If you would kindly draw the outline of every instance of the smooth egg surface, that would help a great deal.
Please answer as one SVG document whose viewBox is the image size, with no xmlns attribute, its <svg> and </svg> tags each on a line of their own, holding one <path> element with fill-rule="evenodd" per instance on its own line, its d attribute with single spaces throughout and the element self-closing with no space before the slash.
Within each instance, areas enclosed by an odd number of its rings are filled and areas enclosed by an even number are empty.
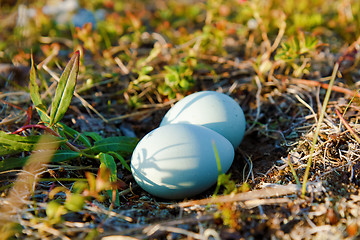
<svg viewBox="0 0 360 240">
<path fill-rule="evenodd" d="M 218 175 L 218 170 L 217 163 L 212 142 L 214 142 L 220 158 L 222 172 L 225 173 L 230 167 L 234 158 L 234 150 L 232 144 L 225 138 L 216 132 L 202 126 L 186 124 L 170 124 L 158 128 L 147 134 L 137 145 L 132 155 L 131 162 L 131 169 L 134 177 L 139 186 L 151 194 L 162 198 L 171 199 L 181 199 L 193 196 L 206 190 L 216 183 Z"/>
<path fill-rule="evenodd" d="M 160 124 L 160 126 L 177 123 L 183 123 L 199 125 L 209 128 L 221 134 L 230 141 L 235 149 L 239 146 L 244 136 L 246 126 L 246 122 L 244 114 L 238 103 L 232 98 L 227 95 L 213 91 L 202 91 L 187 96 L 175 104 L 166 114 Z"/>
</svg>

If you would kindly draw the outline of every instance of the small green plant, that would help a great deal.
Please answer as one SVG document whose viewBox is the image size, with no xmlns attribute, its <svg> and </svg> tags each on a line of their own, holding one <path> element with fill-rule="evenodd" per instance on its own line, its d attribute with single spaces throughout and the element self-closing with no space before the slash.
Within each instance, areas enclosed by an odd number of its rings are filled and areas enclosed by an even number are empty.
<svg viewBox="0 0 360 240">
<path fill-rule="evenodd" d="M 233 192 L 242 192 L 249 191 L 249 186 L 247 183 L 243 183 L 239 188 L 236 188 L 236 185 L 234 181 L 229 178 L 231 178 L 231 174 L 222 173 L 220 160 L 216 146 L 214 141 L 213 144 L 214 153 L 216 158 L 218 170 L 218 179 L 215 191 L 214 192 L 213 196 L 215 199 L 219 191 L 222 186 L 224 187 L 224 195 L 229 194 Z M 228 226 L 235 229 L 239 228 L 238 222 L 241 216 L 233 207 L 233 203 L 218 203 L 217 205 L 218 211 L 214 213 L 214 218 L 221 219 L 224 225 Z"/>
<path fill-rule="evenodd" d="M 144 66 L 139 70 L 134 71 L 138 74 L 138 75 L 137 79 L 133 81 L 132 80 L 132 84 L 138 85 L 136 84 L 144 83 L 148 82 L 152 80 L 152 76 L 151 78 L 150 73 L 155 69 L 151 66 Z"/>
<path fill-rule="evenodd" d="M 229 178 L 231 178 L 231 174 L 222 173 L 220 160 L 216 145 L 213 140 L 213 148 L 217 164 L 218 172 L 218 179 L 215 191 L 214 190 L 213 198 L 215 198 L 219 192 L 220 188 L 223 187 L 225 195 L 233 193 L 246 192 L 250 190 L 250 187 L 245 181 L 241 186 L 237 188 L 235 182 Z M 227 202 L 229 203 L 217 203 L 218 211 L 214 213 L 214 218 L 221 219 L 224 225 L 228 226 L 235 229 L 239 228 L 238 222 L 241 216 L 239 214 L 233 207 L 233 203 Z"/>
<path fill-rule="evenodd" d="M 164 83 L 158 86 L 159 92 L 164 95 L 170 97 L 168 98 L 173 99 L 176 97 L 176 93 L 184 93 L 190 90 L 194 86 L 195 82 L 193 75 L 194 67 L 196 64 L 196 59 L 192 57 L 188 57 L 181 60 L 180 65 L 169 66 L 165 66 L 165 78 Z"/>
<path fill-rule="evenodd" d="M 60 122 L 69 107 L 74 92 L 79 68 L 79 51 L 77 51 L 70 60 L 63 72 L 59 81 L 50 109 L 46 108 L 41 99 L 38 86 L 36 82 L 36 69 L 33 60 L 30 75 L 30 93 L 33 104 L 40 117 L 41 122 L 37 124 L 28 124 L 20 128 L 11 134 L 0 130 L 0 156 L 7 156 L 0 163 L 0 171 L 22 167 L 26 162 L 29 157 L 9 157 L 12 155 L 24 152 L 28 152 L 32 150 L 42 135 L 36 135 L 37 130 L 43 130 L 53 135 L 52 141 L 61 143 L 61 148 L 57 150 L 52 158 L 51 162 L 62 162 L 84 157 L 100 161 L 100 168 L 107 167 L 110 171 L 110 181 L 114 183 L 117 182 L 117 166 L 115 159 L 120 162 L 123 167 L 130 171 L 130 167 L 126 162 L 124 157 L 132 152 L 137 143 L 137 139 L 123 136 L 115 137 L 103 138 L 98 134 L 94 132 L 87 132 L 81 133 Z M 16 134 L 23 132 L 28 129 L 31 129 L 32 134 L 28 136 L 21 136 Z M 114 204 L 118 206 L 119 202 L 118 197 L 114 198 L 111 190 L 108 195 L 115 201 Z M 119 192 L 114 188 L 117 197 Z M 50 111 L 50 115 L 46 114 Z"/>
<path fill-rule="evenodd" d="M 142 106 L 143 104 L 141 97 L 139 97 L 138 91 L 140 91 L 144 86 L 145 85 L 153 80 L 153 78 L 150 73 L 154 70 L 152 66 L 148 66 L 146 65 L 141 67 L 140 68 L 133 71 L 138 74 L 137 79 L 134 80 L 129 83 L 128 91 L 133 92 L 132 94 L 127 97 L 127 103 L 130 108 L 134 108 L 135 109 Z M 146 62 L 145 59 L 144 62 Z"/>
<path fill-rule="evenodd" d="M 214 25 L 209 24 L 204 26 L 202 32 L 201 36 L 202 38 L 202 50 L 206 52 L 218 52 L 222 54 L 226 54 L 223 43 L 226 37 L 226 31 L 225 27 L 227 22 L 225 21 L 221 21 Z"/>
<path fill-rule="evenodd" d="M 231 176 L 231 174 L 228 174 L 222 173 L 221 164 L 219 156 L 215 142 L 212 142 L 215 156 L 217 162 L 218 174 L 218 179 L 215 191 L 214 192 L 213 196 L 215 196 L 217 195 L 219 191 L 221 186 L 224 186 L 225 190 L 224 189 L 224 194 L 228 194 L 235 190 L 236 189 L 235 182 L 232 180 L 230 180 Z"/>
<path fill-rule="evenodd" d="M 83 44 L 84 48 L 90 51 L 94 54 L 98 54 L 100 49 L 101 43 L 103 41 L 102 37 L 98 32 L 93 30 L 93 27 L 91 23 L 87 23 L 82 27 L 76 27 L 75 30 L 74 38 L 83 42 Z"/>
<path fill-rule="evenodd" d="M 51 225 L 59 223 L 63 221 L 63 216 L 70 212 L 77 212 L 83 210 L 84 206 L 88 200 L 95 199 L 100 202 L 104 201 L 105 198 L 102 194 L 103 191 L 110 191 L 114 200 L 116 197 L 116 193 L 114 190 L 122 187 L 125 185 L 120 181 L 113 181 L 111 171 L 109 168 L 104 167 L 100 167 L 96 177 L 92 173 L 88 172 L 85 173 L 87 181 L 76 181 L 73 186 L 71 192 L 67 188 L 61 187 L 57 187 L 52 190 L 49 195 L 49 199 L 54 199 L 59 192 L 64 192 L 66 196 L 65 202 L 60 199 L 56 199 L 49 202 L 46 207 L 46 218 L 44 221 Z"/>
<path fill-rule="evenodd" d="M 275 60 L 284 62 L 286 66 L 285 74 L 288 75 L 292 70 L 292 74 L 296 77 L 299 77 L 304 74 L 308 74 L 309 72 L 310 65 L 309 61 L 309 57 L 313 55 L 319 45 L 317 38 L 310 36 L 306 35 L 301 31 L 298 36 L 291 37 L 285 42 L 281 44 L 281 48 L 276 51 Z"/>
</svg>

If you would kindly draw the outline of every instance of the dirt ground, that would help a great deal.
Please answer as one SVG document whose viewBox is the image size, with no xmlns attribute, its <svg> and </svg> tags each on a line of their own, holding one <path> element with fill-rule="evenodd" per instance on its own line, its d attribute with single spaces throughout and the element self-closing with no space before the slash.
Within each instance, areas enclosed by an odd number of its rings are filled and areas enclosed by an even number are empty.
<svg viewBox="0 0 360 240">
<path fill-rule="evenodd" d="M 188 1 L 157 1 L 150 5 L 147 1 L 116 3 L 110 1 L 80 1 L 80 5 L 93 11 L 100 9 L 105 11 L 104 19 L 95 26 L 87 24 L 81 27 L 63 26 L 54 18 L 46 15 L 35 1 L 29 1 L 28 10 L 34 8 L 38 15 L 23 26 L 17 21 L 22 5 L 13 1 L 0 2 L 0 21 L 4 21 L 0 29 L 0 131 L 6 133 L 12 133 L 28 123 L 40 123 L 39 114 L 32 108 L 32 116 L 26 109 L 32 105 L 28 87 L 31 52 L 38 69 L 38 81 L 44 102 L 50 105 L 55 91 L 56 81 L 75 50 L 79 51 L 81 57 L 76 92 L 62 122 L 80 133 L 93 132 L 102 137 L 125 136 L 141 138 L 158 126 L 166 112 L 178 101 L 191 93 L 205 90 L 216 91 L 230 95 L 243 109 L 247 123 L 245 136 L 240 146 L 235 150 L 235 159 L 229 171 L 229 181 L 214 196 L 215 186 L 192 198 L 179 201 L 171 201 L 154 197 L 137 186 L 132 174 L 118 162 L 117 169 L 119 205 L 115 207 L 105 191 L 98 192 L 105 199 L 87 198 L 82 207 L 75 211 L 62 211 L 69 196 L 73 196 L 74 182 L 89 182 L 88 172 L 100 177 L 99 160 L 85 155 L 72 160 L 56 163 L 50 162 L 39 176 L 40 180 L 15 213 L 8 215 L 0 212 L 0 223 L 9 221 L 14 224 L 3 233 L 10 239 L 287 239 L 358 239 L 360 235 L 360 171 L 359 102 L 360 62 L 358 30 L 359 4 L 355 1 L 300 1 L 302 6 L 284 5 L 282 1 L 198 1 L 190 5 Z M 0 206 L 11 206 L 7 198 L 22 168 L 18 166 L 0 172 Z M 59 205 L 58 216 L 50 218 L 49 206 L 51 192 L 58 187 L 64 187 L 55 197 Z M 28 150 L 13 156 L 1 155 L 0 168 L 6 160 L 31 155 Z M 321 112 L 332 79 L 334 83 L 325 112 Z M 43 130 L 26 130 L 23 135 L 43 135 Z M 78 139 L 72 139 L 71 145 L 81 148 Z M 302 183 L 307 180 L 306 194 L 302 195 Z M 131 157 L 129 153 L 123 159 L 129 164 Z M 307 166 L 310 174 L 305 180 Z"/>
</svg>

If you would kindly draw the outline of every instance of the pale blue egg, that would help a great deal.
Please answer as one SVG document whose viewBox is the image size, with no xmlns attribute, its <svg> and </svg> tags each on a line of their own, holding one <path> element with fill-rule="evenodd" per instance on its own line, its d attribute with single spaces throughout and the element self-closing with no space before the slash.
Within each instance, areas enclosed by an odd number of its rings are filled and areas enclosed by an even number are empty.
<svg viewBox="0 0 360 240">
<path fill-rule="evenodd" d="M 162 198 L 171 199 L 181 199 L 196 195 L 208 189 L 217 182 L 218 172 L 218 168 L 213 146 L 212 142 L 214 142 L 218 151 L 221 164 L 221 169 L 223 173 L 227 172 L 233 162 L 234 156 L 234 150 L 232 145 L 226 138 L 214 131 L 204 127 L 196 125 L 184 124 L 171 124 L 157 128 L 147 134 L 137 145 L 133 153 L 131 161 L 131 169 L 134 177 L 139 186 L 151 194 Z"/>
<path fill-rule="evenodd" d="M 213 91 L 201 91 L 185 97 L 175 104 L 166 114 L 161 122 L 160 126 L 177 123 L 185 123 L 199 125 L 209 128 L 219 133 L 228 139 L 233 145 L 235 149 L 239 146 L 244 136 L 246 126 L 246 122 L 244 114 L 238 103 L 232 98 L 225 94 Z"/>
</svg>

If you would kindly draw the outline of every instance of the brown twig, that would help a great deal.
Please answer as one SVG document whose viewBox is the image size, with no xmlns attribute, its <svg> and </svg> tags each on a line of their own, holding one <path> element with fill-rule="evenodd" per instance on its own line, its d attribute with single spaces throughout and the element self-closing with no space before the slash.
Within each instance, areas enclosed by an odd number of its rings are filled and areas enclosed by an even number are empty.
<svg viewBox="0 0 360 240">
<path fill-rule="evenodd" d="M 5 100 L 1 99 L 0 100 L 3 104 L 8 105 L 20 110 L 25 111 L 27 111 L 25 109 L 20 107 Z"/>
<path fill-rule="evenodd" d="M 329 88 L 329 84 L 323 83 L 313 80 L 299 79 L 291 78 L 290 81 L 290 83 L 295 84 L 302 84 L 310 86 L 319 86 L 322 88 L 327 89 Z M 360 97 L 360 93 L 353 91 L 349 89 L 337 86 L 332 86 L 332 91 L 334 91 L 346 94 L 348 95 Z"/>
<path fill-rule="evenodd" d="M 37 124 L 32 124 L 34 125 L 27 125 L 20 128 L 13 132 L 12 134 L 17 134 L 27 129 L 37 128 L 42 129 L 51 134 L 57 137 L 61 138 L 61 136 L 56 132 L 52 129 L 46 126 Z M 65 144 L 72 150 L 78 152 L 80 152 L 80 150 L 76 147 L 67 141 L 65 141 Z"/>
<path fill-rule="evenodd" d="M 355 132 L 352 128 L 343 117 L 341 113 L 336 109 L 335 111 L 340 120 L 349 131 L 351 134 L 355 139 L 358 143 L 360 143 L 360 139 L 359 135 L 355 133 Z"/>
<path fill-rule="evenodd" d="M 287 195 L 296 193 L 299 189 L 296 184 L 290 184 L 286 186 L 279 185 L 275 187 L 271 187 L 258 190 L 255 190 L 248 192 L 239 193 L 234 195 L 230 195 L 218 196 L 214 198 L 213 197 L 204 199 L 185 202 L 180 203 L 173 206 L 188 207 L 196 205 L 203 205 L 219 203 L 233 202 L 240 201 L 244 201 L 264 198 L 271 197 Z"/>
</svg>

